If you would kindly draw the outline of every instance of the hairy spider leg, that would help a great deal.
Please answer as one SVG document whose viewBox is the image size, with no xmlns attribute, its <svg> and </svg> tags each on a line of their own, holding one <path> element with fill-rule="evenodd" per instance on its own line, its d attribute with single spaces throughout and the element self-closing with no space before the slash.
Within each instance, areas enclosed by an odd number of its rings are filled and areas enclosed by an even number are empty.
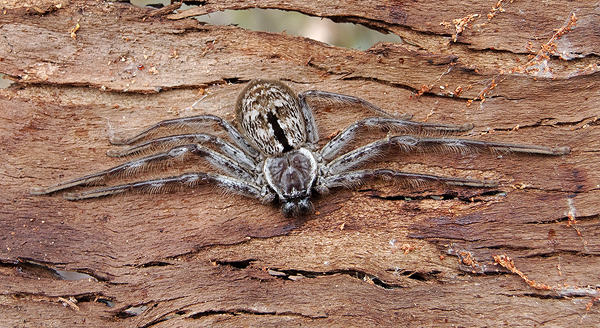
<svg viewBox="0 0 600 328">
<path fill-rule="evenodd" d="M 218 124 L 220 127 L 224 129 L 233 140 L 245 153 L 254 158 L 259 158 L 259 152 L 251 146 L 238 130 L 225 120 L 217 116 L 208 114 L 206 115 L 202 115 L 168 120 L 162 121 L 149 127 L 132 137 L 128 138 L 111 138 L 110 143 L 117 145 L 129 145 L 149 137 L 166 128 L 180 128 L 185 127 L 198 128 L 202 128 L 206 122 L 210 122 Z"/>
<path fill-rule="evenodd" d="M 353 140 L 360 131 L 365 128 L 379 129 L 380 131 L 407 134 L 444 134 L 448 133 L 469 131 L 473 128 L 473 124 L 469 123 L 461 125 L 450 125 L 433 123 L 417 122 L 400 119 L 381 117 L 370 117 L 357 121 L 349 126 L 336 136 L 320 150 L 321 156 L 326 160 L 333 160 L 343 150 L 347 144 Z"/>
<path fill-rule="evenodd" d="M 176 176 L 132 183 L 87 191 L 80 193 L 66 193 L 63 197 L 69 200 L 78 200 L 113 195 L 128 192 L 163 193 L 184 187 L 193 188 L 207 184 L 211 184 L 221 188 L 226 192 L 233 193 L 252 198 L 261 199 L 265 199 L 270 202 L 275 197 L 270 195 L 265 196 L 260 187 L 248 182 L 228 176 L 213 173 L 193 172 Z"/>
<path fill-rule="evenodd" d="M 316 144 L 319 140 L 318 128 L 317 128 L 315 120 L 313 111 L 306 100 L 304 93 L 298 95 L 299 101 L 304 119 L 306 133 L 307 137 L 307 141 L 312 144 Z"/>
<path fill-rule="evenodd" d="M 382 117 L 403 119 L 408 120 L 413 116 L 409 114 L 403 114 L 397 117 L 393 114 L 389 113 L 381 108 L 367 101 L 357 97 L 341 94 L 317 90 L 309 90 L 298 94 L 303 114 L 304 114 L 307 132 L 309 142 L 314 143 L 318 142 L 319 138 L 317 129 L 312 110 L 308 104 L 307 99 L 310 97 L 348 104 L 361 106 L 371 111 L 377 115 Z"/>
<path fill-rule="evenodd" d="M 422 138 L 417 136 L 407 135 L 401 135 L 399 136 L 393 136 L 378 140 L 349 152 L 335 159 L 326 165 L 328 175 L 340 174 L 391 152 L 424 152 L 429 151 L 445 153 L 449 153 L 470 154 L 485 150 L 494 153 L 523 153 L 545 155 L 564 155 L 570 152 L 569 147 L 559 147 L 555 148 L 533 145 L 524 145 L 479 141 L 463 139 L 435 138 Z"/>
<path fill-rule="evenodd" d="M 206 134 L 181 134 L 154 139 L 120 151 L 116 150 L 111 150 L 107 151 L 107 155 L 113 157 L 123 157 L 141 153 L 157 151 L 158 150 L 164 150 L 175 146 L 193 143 L 196 144 L 212 144 L 230 158 L 235 158 L 238 163 L 249 170 L 253 170 L 257 164 L 255 160 L 237 147 L 219 137 Z"/>
<path fill-rule="evenodd" d="M 351 189 L 355 188 L 365 183 L 373 181 L 378 179 L 403 183 L 411 187 L 417 187 L 425 184 L 436 183 L 459 186 L 476 187 L 490 188 L 497 187 L 498 183 L 494 181 L 487 181 L 471 179 L 465 179 L 413 173 L 409 173 L 388 169 L 369 169 L 365 170 L 357 170 L 345 172 L 324 177 L 319 180 L 315 189 L 323 194 L 332 188 L 341 187 Z"/>
<path fill-rule="evenodd" d="M 183 160 L 185 155 L 190 154 L 202 157 L 214 167 L 234 177 L 254 181 L 255 175 L 233 160 L 211 149 L 195 144 L 174 147 L 170 150 L 127 162 L 104 171 L 82 177 L 46 188 L 35 188 L 31 190 L 31 194 L 47 194 L 80 185 L 85 185 L 96 184 L 114 176 L 132 174 L 149 168 L 154 164 L 168 161 Z"/>
<path fill-rule="evenodd" d="M 506 154 L 513 153 L 522 153 L 540 155 L 549 155 L 554 156 L 570 154 L 570 147 L 550 147 L 534 145 L 503 143 L 480 141 L 464 139 L 436 138 L 424 138 L 413 136 L 396 136 L 389 138 L 395 140 L 392 142 L 399 143 L 412 147 L 417 151 L 429 151 L 445 153 L 451 152 L 466 155 L 476 153 L 482 150 L 486 150 L 493 154 L 502 153 Z"/>
<path fill-rule="evenodd" d="M 265 104 L 277 107 L 286 101 L 294 106 L 281 113 L 269 109 L 250 107 L 240 115 L 237 106 L 236 111 L 238 119 L 245 114 L 250 125 L 255 119 L 253 115 L 268 112 L 264 126 L 247 130 L 238 130 L 230 123 L 215 115 L 203 115 L 162 121 L 145 129 L 131 138 L 111 138 L 111 144 L 135 145 L 123 151 L 109 151 L 108 154 L 117 157 L 153 151 L 162 152 L 131 161 L 101 172 L 79 178 L 46 188 L 31 189 L 31 194 L 46 194 L 80 185 L 98 184 L 111 178 L 128 175 L 160 165 L 167 166 L 191 153 L 206 160 L 211 167 L 220 171 L 224 175 L 208 172 L 189 172 L 181 175 L 135 182 L 109 187 L 97 188 L 77 193 L 65 193 L 65 198 L 74 200 L 118 194 L 130 191 L 153 193 L 198 186 L 202 184 L 212 184 L 229 192 L 259 199 L 264 203 L 275 201 L 279 193 L 273 189 L 275 184 L 265 181 L 267 173 L 274 170 L 265 166 L 268 161 L 276 162 L 283 156 L 288 156 L 290 145 L 309 153 L 305 157 L 313 159 L 310 178 L 292 176 L 295 180 L 285 184 L 294 196 L 298 185 L 303 185 L 304 197 L 293 197 L 291 202 L 283 200 L 282 213 L 287 216 L 307 215 L 314 210 L 309 199 L 311 188 L 321 193 L 335 187 L 351 188 L 371 180 L 386 179 L 414 186 L 430 183 L 476 187 L 496 187 L 497 182 L 403 172 L 387 168 L 361 169 L 357 167 L 384 155 L 424 151 L 466 154 L 488 151 L 492 153 L 525 153 L 543 155 L 564 155 L 570 152 L 569 147 L 550 147 L 476 141 L 461 139 L 446 138 L 447 134 L 471 130 L 473 124 L 451 125 L 411 122 L 409 116 L 393 115 L 361 98 L 315 90 L 310 90 L 292 97 L 292 90 L 279 82 L 258 80 L 250 83 L 258 90 L 274 88 L 279 92 L 269 92 Z M 319 138 L 313 112 L 307 98 L 363 107 L 378 116 L 364 119 L 350 125 L 320 150 L 316 149 Z M 353 139 L 357 139 L 358 132 L 366 127 L 389 133 L 387 137 L 350 151 L 344 149 Z M 267 133 L 269 128 L 278 129 L 271 141 L 281 143 L 284 152 L 269 153 L 273 157 L 269 157 L 260 152 L 268 147 L 256 148 L 252 146 L 258 135 Z M 217 124 L 228 135 L 231 143 L 217 137 L 202 133 L 206 127 Z M 243 93 L 237 101 L 251 102 L 259 98 L 260 94 L 247 95 Z M 193 130 L 169 136 L 163 135 L 184 128 Z M 291 140 L 289 135 L 302 135 Z M 289 161 L 293 158 L 283 158 Z"/>
<path fill-rule="evenodd" d="M 357 105 L 364 107 L 381 117 L 396 118 L 409 119 L 413 116 L 409 114 L 404 114 L 397 118 L 394 114 L 389 113 L 383 109 L 363 99 L 356 97 L 343 94 L 334 93 L 325 91 L 315 90 L 309 90 L 299 94 L 299 97 L 305 98 L 308 97 L 312 97 L 330 100 L 335 102 L 339 102 L 348 104 Z"/>
</svg>

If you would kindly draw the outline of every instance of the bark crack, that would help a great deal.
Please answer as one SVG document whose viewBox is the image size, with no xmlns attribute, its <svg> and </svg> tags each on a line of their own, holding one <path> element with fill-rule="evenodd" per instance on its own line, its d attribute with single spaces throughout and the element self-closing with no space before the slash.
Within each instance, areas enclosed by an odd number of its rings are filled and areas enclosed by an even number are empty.
<svg viewBox="0 0 600 328">
<path fill-rule="evenodd" d="M 316 271 L 312 271 L 292 269 L 268 268 L 261 268 L 266 271 L 273 277 L 280 279 L 295 281 L 320 277 L 338 275 L 346 275 L 363 281 L 385 289 L 405 288 L 398 284 L 389 283 L 374 275 L 364 271 L 356 270 L 348 270 Z M 237 270 L 252 269 L 251 263 L 259 260 L 256 259 L 247 259 L 233 262 L 213 260 L 213 262 L 222 265 L 230 266 Z M 409 271 L 399 271 L 399 275 L 407 276 L 408 278 L 422 281 L 437 280 L 432 278 L 436 272 L 429 273 L 425 273 Z"/>
</svg>

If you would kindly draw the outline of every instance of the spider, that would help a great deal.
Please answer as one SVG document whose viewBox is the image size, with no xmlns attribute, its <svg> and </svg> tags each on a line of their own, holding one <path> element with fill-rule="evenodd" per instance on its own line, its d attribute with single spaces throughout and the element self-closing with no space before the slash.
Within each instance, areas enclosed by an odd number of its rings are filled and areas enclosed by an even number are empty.
<svg viewBox="0 0 600 328">
<path fill-rule="evenodd" d="M 469 131 L 473 124 L 450 125 L 410 121 L 407 117 L 399 118 L 364 100 L 351 96 L 316 90 L 310 90 L 297 94 L 281 81 L 254 79 L 244 88 L 236 102 L 237 127 L 217 116 L 207 114 L 163 121 L 147 128 L 131 138 L 111 138 L 111 144 L 134 145 L 122 151 L 108 151 L 107 155 L 115 157 L 128 156 L 154 150 L 153 154 L 126 162 L 110 169 L 45 188 L 33 188 L 31 194 L 48 194 L 77 186 L 96 185 L 113 178 L 151 168 L 158 163 L 165 163 L 193 155 L 200 157 L 220 173 L 206 172 L 191 172 L 180 175 L 112 186 L 75 193 L 65 193 L 64 197 L 70 201 L 118 194 L 130 191 L 157 193 L 185 187 L 195 187 L 206 184 L 216 185 L 226 191 L 257 199 L 266 204 L 279 200 L 282 214 L 288 217 L 307 216 L 315 211 L 310 199 L 313 191 L 323 194 L 336 187 L 352 188 L 377 179 L 390 180 L 415 185 L 426 183 L 439 183 L 447 185 L 488 188 L 497 186 L 498 182 L 404 172 L 385 168 L 359 169 L 365 164 L 387 154 L 404 153 L 429 150 L 465 154 L 483 150 L 505 153 L 513 152 L 546 155 L 562 155 L 570 153 L 569 147 L 548 148 L 543 146 L 511 144 L 447 138 L 448 133 Z M 318 150 L 319 135 L 308 98 L 325 100 L 361 106 L 373 112 L 375 116 L 364 118 L 350 125 Z M 346 146 L 364 129 L 375 129 L 388 133 L 386 137 L 349 151 Z M 214 135 L 199 133 L 207 124 L 216 124 L 228 135 L 232 143 Z M 152 139 L 159 131 L 191 127 L 196 133 L 171 135 Z M 167 150 L 155 152 L 161 148 Z"/>
</svg>

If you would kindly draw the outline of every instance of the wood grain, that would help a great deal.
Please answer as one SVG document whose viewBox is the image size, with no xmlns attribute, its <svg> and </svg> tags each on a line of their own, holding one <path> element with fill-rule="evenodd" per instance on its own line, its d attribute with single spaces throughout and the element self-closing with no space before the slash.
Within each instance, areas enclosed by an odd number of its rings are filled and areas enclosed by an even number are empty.
<svg viewBox="0 0 600 328">
<path fill-rule="evenodd" d="M 201 8 L 170 14 L 119 2 L 34 1 L 6 3 L 0 19 L 0 70 L 17 82 L 0 92 L 0 182 L 4 189 L 0 198 L 0 320 L 12 327 L 70 326 L 139 327 L 256 326 L 501 326 L 592 326 L 600 320 L 598 303 L 600 236 L 598 209 L 600 170 L 599 86 L 597 8 L 582 1 L 544 3 L 500 1 L 504 8 L 488 20 L 492 2 L 345 2 L 333 6 L 321 1 L 309 6 L 299 1 L 207 2 Z M 124 160 L 106 157 L 111 134 L 130 134 L 163 119 L 209 113 L 234 121 L 234 100 L 246 81 L 258 77 L 283 80 L 297 91 L 316 89 L 359 96 L 390 111 L 413 114 L 413 120 L 457 124 L 473 122 L 476 127 L 461 138 L 572 147 L 567 156 L 417 154 L 390 158 L 375 165 L 419 172 L 498 180 L 501 186 L 493 190 L 428 187 L 416 190 L 390 185 L 367 186 L 357 191 L 338 190 L 314 199 L 318 213 L 308 218 L 289 220 L 280 215 L 279 207 L 221 193 L 211 188 L 156 195 L 126 195 L 71 203 L 58 195 L 30 196 L 30 188 L 50 185 L 119 164 Z M 277 8 L 363 24 L 403 36 L 407 44 L 380 43 L 365 51 L 334 47 L 302 37 L 202 24 L 189 17 L 222 9 Z M 322 142 L 366 113 L 357 108 L 325 105 L 315 107 Z M 553 288 L 538 290 L 493 261 L 494 256 L 506 254 L 529 279 Z M 439 24 L 474 14 L 480 14 L 452 41 L 456 29 Z M 84 280 L 63 280 L 54 270 L 74 271 L 90 275 Z M 575 13 L 578 25 L 552 41 L 553 37 Z M 542 44 L 557 44 L 557 48 L 536 59 Z M 519 70 L 539 64 L 550 69 L 540 72 Z M 203 169 L 201 163 L 189 162 L 193 169 Z"/>
</svg>

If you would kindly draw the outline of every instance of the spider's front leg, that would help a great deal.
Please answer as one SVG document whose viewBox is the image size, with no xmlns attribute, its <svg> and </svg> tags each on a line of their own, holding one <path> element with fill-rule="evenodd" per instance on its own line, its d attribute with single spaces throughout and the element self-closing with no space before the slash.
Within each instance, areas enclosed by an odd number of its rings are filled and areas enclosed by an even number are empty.
<svg viewBox="0 0 600 328">
<path fill-rule="evenodd" d="M 260 199 L 264 203 L 270 202 L 275 199 L 275 195 L 271 192 L 263 190 L 256 185 L 242 180 L 214 173 L 196 172 L 191 172 L 177 176 L 137 182 L 87 191 L 80 193 L 66 193 L 63 197 L 69 200 L 79 200 L 91 198 L 101 197 L 129 192 L 158 193 L 164 193 L 183 188 L 194 188 L 208 184 L 218 186 L 226 192 L 233 193 L 252 198 Z"/>
<path fill-rule="evenodd" d="M 234 177 L 250 181 L 254 181 L 254 174 L 250 172 L 235 161 L 208 148 L 195 144 L 173 147 L 171 150 L 130 161 L 107 170 L 65 182 L 46 188 L 34 188 L 30 192 L 37 195 L 47 194 L 77 186 L 98 184 L 106 181 L 107 179 L 125 175 L 125 176 L 149 169 L 155 165 L 160 164 L 165 165 L 177 160 L 183 160 L 186 155 L 191 154 L 201 157 L 208 161 L 212 166 Z"/>
<path fill-rule="evenodd" d="M 448 185 L 485 188 L 493 188 L 498 186 L 498 182 L 472 179 L 467 179 L 412 173 L 403 172 L 389 169 L 368 169 L 364 170 L 355 170 L 326 176 L 320 179 L 315 188 L 320 193 L 327 193 L 329 189 L 340 187 L 351 189 L 356 188 L 366 183 L 378 180 L 392 181 L 412 187 L 417 187 L 424 184 L 437 183 Z"/>
</svg>

